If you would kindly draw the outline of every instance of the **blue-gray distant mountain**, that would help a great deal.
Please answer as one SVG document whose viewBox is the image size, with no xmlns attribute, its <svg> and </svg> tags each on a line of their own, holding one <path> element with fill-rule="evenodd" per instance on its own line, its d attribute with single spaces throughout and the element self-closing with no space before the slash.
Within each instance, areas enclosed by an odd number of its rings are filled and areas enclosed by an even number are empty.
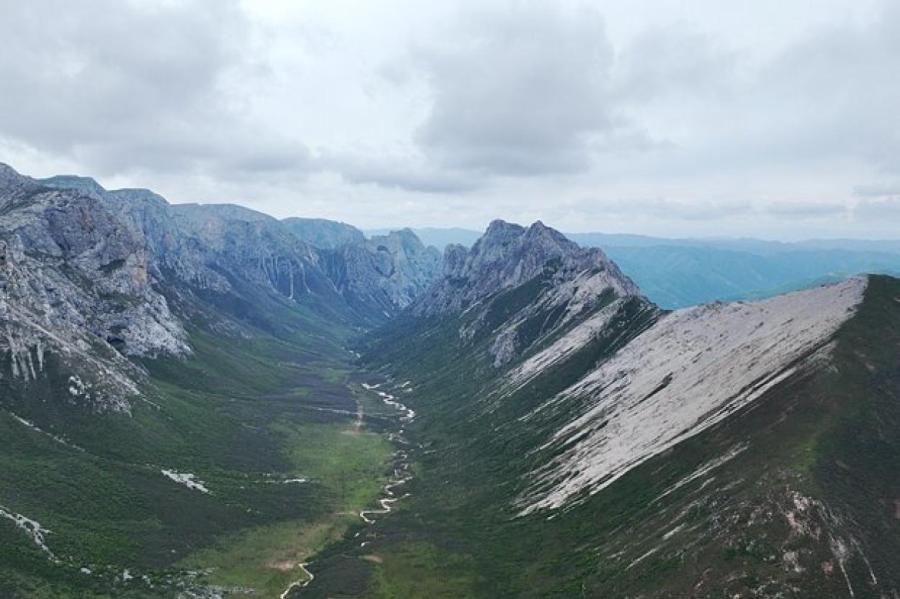
<svg viewBox="0 0 900 599">
<path fill-rule="evenodd" d="M 583 246 L 600 248 L 623 269 L 652 301 L 664 308 L 676 308 L 716 301 L 761 298 L 826 282 L 839 280 L 860 273 L 900 274 L 900 240 L 813 240 L 791 243 L 749 239 L 672 239 L 638 235 L 593 233 L 567 233 L 567 237 Z M 451 243 L 470 247 L 479 236 L 477 232 L 464 229 L 433 229 L 413 229 L 424 243 L 439 246 Z"/>
<path fill-rule="evenodd" d="M 365 242 L 365 236 L 362 231 L 353 226 L 346 223 L 316 218 L 308 218 L 290 217 L 281 221 L 292 233 L 303 241 L 315 247 L 325 249 L 334 249 L 347 244 Z"/>
</svg>

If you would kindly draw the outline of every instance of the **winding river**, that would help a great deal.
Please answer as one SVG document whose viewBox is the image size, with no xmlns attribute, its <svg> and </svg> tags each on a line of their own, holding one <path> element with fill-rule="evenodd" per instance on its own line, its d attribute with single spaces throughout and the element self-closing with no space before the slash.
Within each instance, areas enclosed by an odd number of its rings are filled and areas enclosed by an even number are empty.
<svg viewBox="0 0 900 599">
<path fill-rule="evenodd" d="M 382 488 L 384 496 L 378 500 L 379 508 L 359 511 L 359 516 L 367 524 L 372 524 L 376 521 L 368 516 L 391 513 L 392 505 L 400 499 L 409 495 L 397 496 L 395 489 L 407 483 L 412 477 L 409 471 L 408 451 L 400 449 L 395 454 L 395 466 L 392 479 Z M 398 410 L 401 414 L 400 419 L 402 423 L 411 422 L 415 417 L 415 411 L 397 400 L 396 396 L 380 390 L 381 384 L 370 385 L 363 382 L 362 387 L 370 391 L 374 391 L 382 400 L 387 405 Z M 407 441 L 403 438 L 404 428 L 401 427 L 397 433 L 393 433 L 388 437 L 395 443 L 407 445 Z M 400 386 L 401 389 L 408 389 L 411 382 L 407 381 Z M 364 541 L 361 546 L 365 545 Z"/>
<path fill-rule="evenodd" d="M 383 488 L 383 496 L 377 500 L 378 508 L 360 510 L 359 517 L 368 525 L 376 524 L 376 520 L 371 517 L 391 513 L 394 503 L 410 494 L 397 495 L 397 488 L 403 486 L 413 478 L 410 471 L 409 454 L 405 449 L 398 449 L 394 454 L 394 468 L 392 477 Z M 396 396 L 381 390 L 382 383 L 371 385 L 363 382 L 362 386 L 365 390 L 374 392 L 381 398 L 384 404 L 399 411 L 401 426 L 397 432 L 393 432 L 388 435 L 389 440 L 399 445 L 410 445 L 403 435 L 405 431 L 404 426 L 415 418 L 416 412 L 398 400 Z M 285 591 L 280 595 L 280 599 L 289 599 L 295 591 L 305 588 L 314 580 L 315 576 L 308 568 L 309 562 L 297 564 L 307 578 L 291 583 Z M 357 429 L 361 428 L 363 417 L 361 406 L 353 426 Z M 407 381 L 398 387 L 405 390 L 410 388 L 411 382 Z M 364 548 L 368 542 L 362 541 L 359 546 Z M 357 539 L 360 535 L 360 531 L 353 536 Z"/>
</svg>

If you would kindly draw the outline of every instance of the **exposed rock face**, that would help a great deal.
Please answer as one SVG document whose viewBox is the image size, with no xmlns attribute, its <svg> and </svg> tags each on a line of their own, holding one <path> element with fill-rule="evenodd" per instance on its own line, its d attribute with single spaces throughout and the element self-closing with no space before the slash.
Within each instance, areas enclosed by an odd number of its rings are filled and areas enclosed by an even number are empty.
<svg viewBox="0 0 900 599">
<path fill-rule="evenodd" d="M 291 233 L 281 222 L 267 215 L 235 205 L 168 204 L 162 197 L 146 189 L 127 189 L 107 191 L 88 178 L 56 177 L 45 181 L 55 185 L 74 185 L 79 189 L 87 189 L 104 203 L 130 230 L 144 239 L 150 260 L 149 268 L 156 279 L 164 283 L 170 297 L 193 292 L 209 292 L 223 298 L 230 296 L 245 297 L 248 285 L 292 301 L 339 301 L 334 286 L 322 271 L 318 252 Z"/>
<path fill-rule="evenodd" d="M 151 191 L 139 189 L 108 191 L 91 179 L 67 176 L 35 181 L 4 166 L 0 169 L 0 284 L 5 292 L 0 299 L 3 375 L 13 377 L 25 396 L 25 385 L 39 380 L 59 387 L 56 395 L 90 404 L 95 409 L 127 410 L 143 376 L 141 368 L 128 357 L 182 356 L 191 353 L 181 319 L 221 323 L 231 327 L 262 297 L 340 307 L 342 300 L 319 266 L 320 254 L 286 230 L 278 220 L 237 206 L 171 205 Z M 53 372 L 43 372 L 51 364 Z"/>
<path fill-rule="evenodd" d="M 441 255 L 434 247 L 425 247 L 412 230 L 404 229 L 366 239 L 362 231 L 348 224 L 322 219 L 288 218 L 281 221 L 293 235 L 319 250 L 324 262 L 326 273 L 347 302 L 377 321 L 390 317 L 410 304 L 427 289 L 440 273 Z"/>
<path fill-rule="evenodd" d="M 443 278 L 415 304 L 414 313 L 421 315 L 430 315 L 443 312 L 458 312 L 502 290 L 515 287 L 540 275 L 551 260 L 557 264 L 555 283 L 578 280 L 579 294 L 586 297 L 607 288 L 619 295 L 638 295 L 639 290 L 602 251 L 596 248 L 582 248 L 539 221 L 528 228 L 498 220 L 491 223 L 483 237 L 469 251 L 460 245 L 449 245 L 445 252 Z"/>
<path fill-rule="evenodd" d="M 491 350 L 497 366 L 507 363 L 540 338 L 549 337 L 617 298 L 639 296 L 639 289 L 600 249 L 582 248 L 539 221 L 527 228 L 498 220 L 491 223 L 484 236 L 468 250 L 459 245 L 449 245 L 445 251 L 442 277 L 412 305 L 411 312 L 418 316 L 466 312 L 471 316 L 459 331 L 462 338 L 471 339 L 485 333 L 494 336 Z M 526 285 L 534 286 L 509 297 L 503 293 Z"/>
<path fill-rule="evenodd" d="M 362 231 L 348 224 L 324 219 L 291 217 L 281 221 L 289 231 L 301 240 L 316 248 L 323 249 L 335 249 L 348 244 L 361 244 L 365 242 L 365 236 Z"/>
<path fill-rule="evenodd" d="M 202 276 L 204 280 L 217 276 L 215 283 L 218 289 L 232 290 L 235 277 L 269 288 L 290 300 L 298 300 L 312 296 L 336 300 L 334 287 L 321 270 L 319 256 L 314 249 L 291 234 L 274 218 L 242 207 L 230 205 L 182 205 L 169 206 L 174 223 L 175 235 L 171 237 L 173 248 L 164 247 L 163 258 L 169 264 L 182 266 L 188 261 L 203 264 Z M 195 272 L 181 267 L 182 277 L 195 277 Z"/>
<path fill-rule="evenodd" d="M 429 285 L 440 270 L 440 254 L 426 247 L 408 230 L 366 240 L 360 231 L 339 223 L 290 219 L 285 223 L 258 212 L 233 205 L 170 204 L 148 189 L 106 190 L 91 178 L 71 176 L 34 180 L 0 164 L 0 321 L 0 373 L 24 383 L 36 380 L 50 361 L 58 371 L 53 376 L 65 397 L 90 399 L 95 407 L 128 410 L 129 396 L 137 393 L 143 370 L 127 358 L 190 354 L 183 322 L 201 321 L 216 330 L 238 332 L 249 326 L 277 330 L 284 326 L 262 306 L 302 304 L 330 318 L 379 323 L 410 303 Z M 340 244 L 336 249 L 318 249 L 302 239 L 304 235 L 323 245 Z"/>
<path fill-rule="evenodd" d="M 2 368 L 0 374 L 22 382 L 38 378 L 46 365 L 50 353 L 71 372 L 70 396 L 89 399 L 98 408 L 127 409 L 127 396 L 137 391 L 133 381 L 140 371 L 122 356 L 184 355 L 190 352 L 181 323 L 171 312 L 164 297 L 153 288 L 146 245 L 141 235 L 123 224 L 99 199 L 73 189 L 53 189 L 21 176 L 3 165 L 0 170 L 0 313 Z"/>
<path fill-rule="evenodd" d="M 343 296 L 350 302 L 387 317 L 408 306 L 428 288 L 441 271 L 441 255 L 434 247 L 425 247 L 411 230 L 404 229 L 382 236 L 376 236 L 361 243 L 348 244 L 328 253 L 328 273 Z"/>
<path fill-rule="evenodd" d="M 36 180 L 41 185 L 54 188 L 75 190 L 95 199 L 102 199 L 107 192 L 97 181 L 92 178 L 73 175 L 58 175 L 49 178 Z"/>
<path fill-rule="evenodd" d="M 834 334 L 852 316 L 863 299 L 868 280 L 862 276 L 833 285 L 796 292 L 757 302 L 707 305 L 680 310 L 667 314 L 608 361 L 548 401 L 538 410 L 543 418 L 558 415 L 568 423 L 555 432 L 548 445 L 560 453 L 529 480 L 543 491 L 528 499 L 525 512 L 561 506 L 575 497 L 595 493 L 612 484 L 630 470 L 688 438 L 697 435 L 760 398 L 777 384 L 828 364 Z M 563 352 L 561 346 L 581 342 L 575 329 L 522 366 L 512 377 L 520 378 L 547 366 L 549 359 Z"/>
</svg>

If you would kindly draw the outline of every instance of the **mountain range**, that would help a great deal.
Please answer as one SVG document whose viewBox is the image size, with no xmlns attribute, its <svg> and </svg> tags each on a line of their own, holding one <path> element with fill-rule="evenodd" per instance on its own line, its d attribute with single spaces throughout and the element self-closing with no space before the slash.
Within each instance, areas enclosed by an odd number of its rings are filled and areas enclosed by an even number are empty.
<svg viewBox="0 0 900 599">
<path fill-rule="evenodd" d="M 276 219 L 238 206 L 171 204 L 148 190 L 107 190 L 85 177 L 30 178 L 0 165 L 0 594 L 4 597 L 586 597 L 895 597 L 900 591 L 900 281 L 889 276 L 832 272 L 838 281 L 754 301 L 716 302 L 671 310 L 645 291 L 640 277 L 609 249 L 581 243 L 539 222 L 526 227 L 498 220 L 468 246 L 450 243 L 441 254 L 408 229 L 367 236 L 347 224 L 307 219 Z M 669 256 L 659 245 L 635 247 Z"/>
<path fill-rule="evenodd" d="M 670 309 L 717 301 L 763 298 L 824 283 L 838 281 L 859 272 L 900 274 L 900 242 L 893 240 L 857 240 L 849 239 L 815 240 L 790 243 L 749 239 L 691 239 L 665 238 L 636 235 L 593 233 L 566 233 L 567 237 L 585 247 L 600 247 L 630 275 L 650 299 L 659 305 Z M 451 244 L 471 245 L 482 235 L 477 231 L 455 228 L 422 228 L 413 230 L 426 244 L 441 247 Z"/>
</svg>

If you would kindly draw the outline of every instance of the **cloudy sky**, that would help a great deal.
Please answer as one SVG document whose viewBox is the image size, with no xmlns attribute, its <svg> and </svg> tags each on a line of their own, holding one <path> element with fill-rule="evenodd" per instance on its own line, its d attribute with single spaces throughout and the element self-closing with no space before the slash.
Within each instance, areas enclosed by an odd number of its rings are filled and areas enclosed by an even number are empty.
<svg viewBox="0 0 900 599">
<path fill-rule="evenodd" d="M 318 216 L 343 220 L 367 228 L 402 225 L 483 227 L 492 218 L 545 222 L 565 230 L 792 239 L 814 237 L 900 237 L 900 2 L 889 0 L 625 0 L 604 2 L 340 0 L 145 0 L 29 0 L 0 0 L 0 160 L 33 177 L 67 172 L 92 175 L 107 187 L 148 186 L 175 202 L 235 202 L 279 216 Z"/>
</svg>

